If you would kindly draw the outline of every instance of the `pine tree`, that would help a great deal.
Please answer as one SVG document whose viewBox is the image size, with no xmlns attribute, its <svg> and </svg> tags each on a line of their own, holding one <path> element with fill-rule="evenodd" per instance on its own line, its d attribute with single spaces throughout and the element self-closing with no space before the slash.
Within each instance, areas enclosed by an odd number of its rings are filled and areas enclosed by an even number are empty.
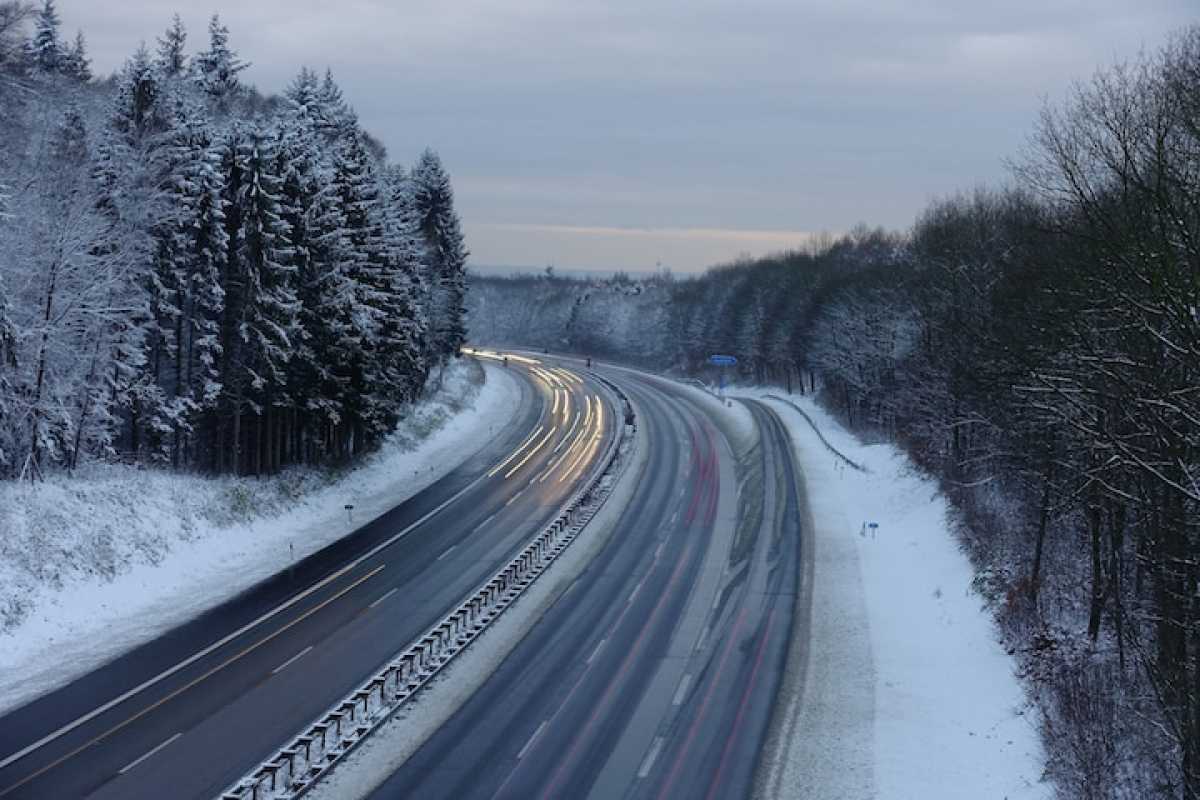
<svg viewBox="0 0 1200 800">
<path fill-rule="evenodd" d="M 282 202 L 284 217 L 289 226 L 296 270 L 295 283 L 299 304 L 298 333 L 289 370 L 288 391 L 300 416 L 289 428 L 299 457 L 310 462 L 326 455 L 325 444 L 345 419 L 349 378 L 346 356 L 362 352 L 362 337 L 355 324 L 357 287 L 346 271 L 348 244 L 337 190 L 319 149 L 320 142 L 312 118 L 299 117 L 281 130 L 278 152 L 279 170 L 283 177 Z M 310 107 L 300 102 L 297 111 L 303 113 Z"/>
<path fill-rule="evenodd" d="M 156 355 L 154 372 L 167 397 L 155 424 L 162 438 L 163 452 L 175 466 L 188 460 L 193 447 L 192 437 L 197 420 L 212 408 L 220 387 L 216 366 L 219 353 L 218 329 L 223 300 L 219 269 L 227 248 L 220 197 L 219 161 L 204 112 L 181 95 L 175 101 L 171 130 L 158 158 L 165 206 L 155 229 L 157 244 L 155 263 L 154 296 L 162 298 L 156 309 L 157 339 L 169 345 Z"/>
<path fill-rule="evenodd" d="M 180 16 L 176 12 L 171 25 L 157 43 L 157 63 L 163 75 L 169 78 L 176 77 L 183 75 L 187 69 L 187 60 L 185 49 L 187 34 Z"/>
<path fill-rule="evenodd" d="M 435 152 L 427 148 L 412 173 L 414 188 L 413 202 L 427 251 L 426 278 L 430 287 L 429 310 L 432 356 L 437 361 L 444 361 L 458 352 L 466 337 L 466 250 L 459 218 L 454 209 L 453 193 L 449 178 Z"/>
<path fill-rule="evenodd" d="M 333 180 L 346 221 L 347 252 L 346 269 L 356 288 L 355 333 L 361 343 L 361 351 L 350 363 L 350 423 L 348 455 L 369 446 L 394 425 L 398 408 L 412 397 L 424 374 L 412 277 L 389 236 L 389 218 L 381 203 L 379 179 L 361 133 L 340 142 L 335 152 Z"/>
<path fill-rule="evenodd" d="M 230 102 L 243 91 L 238 75 L 250 65 L 239 60 L 237 53 L 229 47 L 229 29 L 221 23 L 218 15 L 214 14 L 209 23 L 210 46 L 208 50 L 198 53 L 193 60 L 197 71 L 196 78 L 200 86 L 219 109 L 227 110 Z"/>
<path fill-rule="evenodd" d="M 73 44 L 64 56 L 62 73 L 82 83 L 89 83 L 93 77 L 90 64 L 90 60 L 86 52 L 86 44 L 83 32 L 78 31 Z"/>
<path fill-rule="evenodd" d="M 334 79 L 331 69 L 327 68 L 317 93 L 318 105 L 320 110 L 322 131 L 330 142 L 355 135 L 359 132 L 357 116 L 347 103 L 341 90 Z"/>
<path fill-rule="evenodd" d="M 67 52 L 60 35 L 61 25 L 55 5 L 54 0 L 44 0 L 43 5 L 36 15 L 34 25 L 34 33 L 29 45 L 29 54 L 32 65 L 38 71 L 49 75 L 62 73 Z"/>
<path fill-rule="evenodd" d="M 299 72 L 284 91 L 284 97 L 288 100 L 293 114 L 306 117 L 312 115 L 320 99 L 320 81 L 315 72 L 304 65 Z"/>
<path fill-rule="evenodd" d="M 236 125 L 230 134 L 225 155 L 226 181 L 226 228 L 231 234 L 223 282 L 226 294 L 222 331 L 222 379 L 225 409 L 234 417 L 229 443 L 234 471 L 263 471 L 264 457 L 273 446 L 269 415 L 272 409 L 286 403 L 283 393 L 298 309 L 292 278 L 292 253 L 288 247 L 288 227 L 282 216 L 279 179 L 270 138 L 258 127 L 246 130 Z M 243 416 L 247 410 L 253 415 L 253 425 L 243 431 Z"/>
<path fill-rule="evenodd" d="M 147 138 L 162 132 L 168 128 L 167 111 L 164 106 L 164 89 L 147 50 L 143 44 L 126 63 L 118 79 L 111 124 L 114 129 L 123 135 L 124 142 L 131 147 L 138 147 L 145 143 Z"/>
</svg>

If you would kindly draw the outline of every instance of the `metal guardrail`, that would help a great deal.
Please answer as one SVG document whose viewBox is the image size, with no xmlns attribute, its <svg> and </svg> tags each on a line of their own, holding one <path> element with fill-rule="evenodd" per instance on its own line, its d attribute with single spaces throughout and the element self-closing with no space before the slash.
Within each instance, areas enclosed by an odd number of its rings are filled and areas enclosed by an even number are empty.
<svg viewBox="0 0 1200 800">
<path fill-rule="evenodd" d="M 823 433 L 809 414 L 797 404 L 786 398 L 773 394 L 767 394 L 766 397 L 788 405 L 798 412 L 809 424 L 820 440 L 829 451 L 839 459 L 857 471 L 867 473 L 871 472 L 864 466 L 859 464 L 842 453 L 827 440 Z"/>
<path fill-rule="evenodd" d="M 629 461 L 618 463 L 621 446 L 632 438 L 632 426 L 624 425 L 621 434 L 614 437 L 602 459 L 602 468 L 564 505 L 555 519 L 508 563 L 477 588 L 459 606 L 401 652 L 399 656 L 320 717 L 290 743 L 219 795 L 219 800 L 293 800 L 307 793 L 319 780 L 425 687 L 456 655 L 467 647 L 542 574 L 566 547 L 573 542 L 609 496 L 618 471 Z M 626 410 L 630 408 L 628 398 L 612 382 L 599 379 L 617 394 Z"/>
</svg>

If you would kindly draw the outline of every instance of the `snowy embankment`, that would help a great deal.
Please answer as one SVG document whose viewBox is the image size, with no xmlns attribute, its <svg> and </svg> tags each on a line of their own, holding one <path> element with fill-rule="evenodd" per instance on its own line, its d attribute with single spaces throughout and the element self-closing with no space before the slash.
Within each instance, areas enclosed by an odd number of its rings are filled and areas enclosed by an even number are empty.
<svg viewBox="0 0 1200 800">
<path fill-rule="evenodd" d="M 972 587 L 973 569 L 951 531 L 950 508 L 934 482 L 918 474 L 904 455 L 892 445 L 863 445 L 812 401 L 793 397 L 813 423 L 787 403 L 769 399 L 788 427 L 803 474 L 811 518 L 812 596 L 808 636 L 794 643 L 770 755 L 759 777 L 759 798 L 901 799 L 978 798 L 1029 800 L 1052 797 L 1051 787 L 1040 780 L 1045 765 L 1034 712 L 1017 679 L 1014 661 L 1002 650 L 990 613 Z M 866 470 L 857 471 L 831 451 L 831 447 Z M 770 392 L 740 391 L 744 395 L 761 397 Z"/>
<path fill-rule="evenodd" d="M 465 360 L 448 367 L 441 390 L 412 409 L 383 447 L 354 469 L 336 475 L 324 470 L 290 470 L 274 478 L 209 478 L 121 466 L 96 466 L 74 477 L 56 476 L 40 484 L 0 485 L 0 710 L 8 709 L 56 687 L 221 602 L 329 544 L 433 483 L 475 452 L 516 415 L 522 390 L 507 371 Z M 354 505 L 352 519 L 343 508 Z"/>
</svg>

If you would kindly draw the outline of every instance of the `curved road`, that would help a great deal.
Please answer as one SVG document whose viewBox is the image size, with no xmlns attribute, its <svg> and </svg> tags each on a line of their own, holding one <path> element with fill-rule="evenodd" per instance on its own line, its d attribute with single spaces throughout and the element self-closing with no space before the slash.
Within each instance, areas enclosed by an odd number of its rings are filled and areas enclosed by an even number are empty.
<svg viewBox="0 0 1200 800">
<path fill-rule="evenodd" d="M 766 406 L 749 404 L 759 432 L 755 444 L 729 442 L 692 395 L 672 384 L 629 370 L 599 369 L 629 395 L 648 436 L 650 455 L 636 492 L 606 546 L 481 687 L 411 758 L 371 795 L 372 800 L 408 798 L 735 798 L 748 796 L 784 664 L 800 565 L 799 501 L 791 448 L 782 424 Z M 735 447 L 744 449 L 735 468 Z"/>
<path fill-rule="evenodd" d="M 66 686 L 0 717 L 0 798 L 121 798 L 212 798 L 269 755 L 428 628 L 550 521 L 618 428 L 610 393 L 583 372 L 512 360 L 510 369 L 526 377 L 518 422 L 437 483 L 342 540 L 227 603 Z"/>
</svg>

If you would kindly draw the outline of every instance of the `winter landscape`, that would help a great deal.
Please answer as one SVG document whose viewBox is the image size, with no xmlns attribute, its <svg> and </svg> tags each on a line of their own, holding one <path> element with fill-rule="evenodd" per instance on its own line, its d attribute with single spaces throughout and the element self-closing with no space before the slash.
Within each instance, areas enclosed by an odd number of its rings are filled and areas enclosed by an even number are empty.
<svg viewBox="0 0 1200 800">
<path fill-rule="evenodd" d="M 0 0 L 0 800 L 58 798 L 668 798 L 1200 800 L 1200 26 L 1171 2 L 966 9 L 954 3 L 783 4 L 523 2 L 415 9 L 383 3 L 95 4 L 81 0 Z"/>
</svg>

